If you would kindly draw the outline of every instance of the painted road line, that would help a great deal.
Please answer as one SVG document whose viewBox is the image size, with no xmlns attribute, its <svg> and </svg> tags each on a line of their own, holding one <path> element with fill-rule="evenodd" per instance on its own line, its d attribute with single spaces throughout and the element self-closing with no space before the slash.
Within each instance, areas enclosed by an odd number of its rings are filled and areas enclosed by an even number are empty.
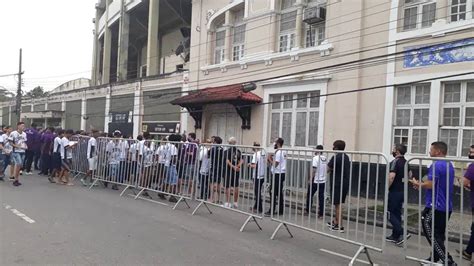
<svg viewBox="0 0 474 266">
<path fill-rule="evenodd" d="M 339 253 L 325 249 L 320 249 L 320 251 L 324 252 L 337 256 L 351 260 L 352 260 L 352 256 L 351 258 L 350 256 Z M 368 263 L 370 262 L 364 260 L 356 259 L 357 262 L 363 263 L 369 265 L 371 265 L 371 263 Z"/>
<path fill-rule="evenodd" d="M 4 205 L 5 209 L 9 210 L 10 211 L 14 214 L 21 218 L 25 221 L 31 224 L 35 223 L 35 221 L 26 215 L 14 208 L 13 208 L 9 205 Z"/>
</svg>

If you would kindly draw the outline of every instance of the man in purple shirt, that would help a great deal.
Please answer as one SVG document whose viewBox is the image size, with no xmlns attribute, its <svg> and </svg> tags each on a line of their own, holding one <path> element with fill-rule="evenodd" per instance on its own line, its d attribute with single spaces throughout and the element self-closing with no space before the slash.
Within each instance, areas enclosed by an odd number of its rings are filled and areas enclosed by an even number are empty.
<svg viewBox="0 0 474 266">
<path fill-rule="evenodd" d="M 423 181 L 419 181 L 414 178 L 409 181 L 415 189 L 426 189 L 425 203 L 426 204 L 421 216 L 422 228 L 428 243 L 432 244 L 433 253 L 431 257 L 425 260 L 436 263 L 440 262 L 444 265 L 447 261 L 447 265 L 456 265 L 451 255 L 447 252 L 444 244 L 445 240 L 445 234 L 448 220 L 452 212 L 452 207 L 453 189 L 455 173 L 454 167 L 451 162 L 443 160 L 437 160 L 435 158 L 433 163 L 428 169 L 427 180 Z M 442 142 L 433 142 L 430 148 L 430 156 L 442 158 L 446 157 L 448 148 L 446 143 Z M 432 227 L 432 222 L 435 225 Z"/>
<path fill-rule="evenodd" d="M 464 185 L 465 188 L 470 190 L 471 207 L 472 211 L 473 219 L 474 217 L 474 163 L 471 163 L 468 168 L 465 174 L 464 175 L 463 181 Z M 462 251 L 463 258 L 467 260 L 471 261 L 472 257 L 472 253 L 474 252 L 474 222 L 472 222 L 471 227 L 471 234 L 468 245 L 467 245 L 466 249 Z M 471 145 L 468 157 L 470 158 L 468 159 L 474 159 L 474 145 Z"/>
<path fill-rule="evenodd" d="M 48 175 L 52 173 L 52 157 L 53 143 L 55 136 L 54 131 L 56 130 L 52 127 L 51 127 L 46 129 L 46 130 L 42 135 L 40 139 L 41 145 L 41 174 L 48 176 Z"/>
<path fill-rule="evenodd" d="M 39 149 L 40 141 L 40 136 L 38 131 L 37 130 L 37 125 L 34 123 L 32 123 L 30 128 L 26 129 L 25 132 L 27 136 L 27 139 L 26 144 L 28 148 L 26 151 L 24 168 L 26 172 L 27 175 L 31 175 L 32 173 L 31 169 L 33 162 L 35 151 Z"/>
</svg>

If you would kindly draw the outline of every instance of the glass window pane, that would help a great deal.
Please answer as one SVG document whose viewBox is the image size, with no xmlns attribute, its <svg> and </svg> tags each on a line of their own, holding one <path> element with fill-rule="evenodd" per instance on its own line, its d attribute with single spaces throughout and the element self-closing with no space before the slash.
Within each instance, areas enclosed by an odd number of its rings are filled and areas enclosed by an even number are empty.
<svg viewBox="0 0 474 266">
<path fill-rule="evenodd" d="M 403 28 L 404 30 L 408 30 L 416 28 L 417 16 L 417 7 L 415 6 L 416 7 L 406 8 L 404 11 L 404 23 Z"/>
<path fill-rule="evenodd" d="M 415 104 L 429 104 L 430 102 L 430 84 L 424 84 L 422 85 L 417 85 L 415 91 Z"/>
<path fill-rule="evenodd" d="M 272 103 L 272 110 L 280 109 L 281 107 L 281 95 L 272 95 L 270 96 L 270 100 Z"/>
<path fill-rule="evenodd" d="M 293 95 L 291 94 L 287 94 L 283 95 L 283 108 L 286 109 L 291 109 L 293 106 Z"/>
<path fill-rule="evenodd" d="M 396 121 L 395 125 L 400 126 L 409 126 L 410 124 L 410 118 L 411 110 L 409 109 L 400 109 L 396 110 Z"/>
<path fill-rule="evenodd" d="M 465 126 L 474 126 L 474 107 L 469 107 L 465 109 Z"/>
<path fill-rule="evenodd" d="M 457 156 L 458 133 L 458 129 L 441 129 L 440 140 L 448 144 L 448 155 L 451 156 Z"/>
<path fill-rule="evenodd" d="M 271 143 L 272 141 L 280 136 L 279 132 L 280 126 L 280 113 L 272 113 L 271 118 L 271 130 L 270 139 Z"/>
<path fill-rule="evenodd" d="M 280 28 L 280 32 L 285 31 L 294 30 L 296 26 L 296 18 L 297 12 L 296 10 L 294 11 L 281 14 Z"/>
<path fill-rule="evenodd" d="M 314 146 L 318 145 L 318 140 L 317 142 L 318 134 L 318 128 L 319 116 L 319 112 L 310 112 L 309 115 L 309 126 L 308 137 L 309 141 L 308 145 L 310 146 Z"/>
<path fill-rule="evenodd" d="M 233 42 L 235 44 L 240 44 L 245 42 L 245 31 L 246 25 L 239 25 L 241 26 L 234 27 Z"/>
<path fill-rule="evenodd" d="M 474 130 L 463 130 L 462 150 L 461 156 L 463 157 L 467 157 L 469 153 L 470 147 L 470 146 L 474 144 Z"/>
<path fill-rule="evenodd" d="M 408 85 L 408 87 L 399 87 L 396 89 L 397 93 L 397 104 L 400 105 L 407 104 L 411 104 L 411 89 Z"/>
<path fill-rule="evenodd" d="M 394 132 L 394 144 L 401 144 L 408 145 L 408 134 L 409 130 L 407 129 L 395 129 Z"/>
<path fill-rule="evenodd" d="M 320 96 L 319 98 L 320 92 L 318 91 L 314 92 L 311 92 L 310 95 L 311 99 L 310 97 L 310 108 L 318 108 L 320 105 Z"/>
<path fill-rule="evenodd" d="M 412 143 L 411 148 L 411 153 L 420 154 L 426 154 L 427 150 L 427 138 L 428 130 L 426 129 L 413 129 Z"/>
<path fill-rule="evenodd" d="M 308 94 L 304 93 L 301 93 L 297 94 L 297 108 L 307 108 Z"/>
<path fill-rule="evenodd" d="M 460 102 L 461 90 L 461 83 L 448 83 L 450 84 L 445 84 L 444 95 L 444 103 L 453 103 Z"/>
<path fill-rule="evenodd" d="M 436 3 L 432 3 L 430 4 L 424 5 L 422 8 L 422 27 L 430 27 L 433 23 L 435 21 L 436 9 Z"/>
<path fill-rule="evenodd" d="M 292 144 L 291 143 L 291 131 L 292 113 L 283 113 L 282 128 L 282 134 L 281 136 L 288 145 Z"/>
<path fill-rule="evenodd" d="M 296 129 L 295 146 L 306 146 L 306 121 L 307 113 L 305 112 L 298 112 L 296 115 Z"/>
<path fill-rule="evenodd" d="M 466 97 L 466 101 L 469 102 L 474 102 L 474 82 L 468 82 L 467 84 Z M 474 1 L 473 4 L 474 6 Z"/>
<path fill-rule="evenodd" d="M 460 122 L 460 108 L 444 108 L 443 111 L 443 126 L 459 126 Z"/>
<path fill-rule="evenodd" d="M 414 112 L 413 125 L 416 126 L 428 126 L 429 122 L 429 109 L 415 109 Z"/>
<path fill-rule="evenodd" d="M 217 32 L 216 33 L 216 47 L 220 47 L 224 46 L 225 42 L 225 31 L 219 31 Z"/>
</svg>

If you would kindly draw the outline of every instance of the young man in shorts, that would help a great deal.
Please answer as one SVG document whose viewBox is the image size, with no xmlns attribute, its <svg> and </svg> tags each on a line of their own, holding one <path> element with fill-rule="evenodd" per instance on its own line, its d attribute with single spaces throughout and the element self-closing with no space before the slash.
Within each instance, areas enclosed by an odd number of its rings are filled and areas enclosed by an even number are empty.
<svg viewBox="0 0 474 266">
<path fill-rule="evenodd" d="M 70 180 L 69 174 L 71 170 L 72 162 L 72 150 L 75 144 L 71 144 L 70 142 L 70 138 L 74 133 L 74 131 L 70 129 L 67 129 L 64 136 L 61 140 L 61 153 L 62 165 L 62 169 L 60 177 L 60 184 L 69 185 L 67 186 L 72 186 L 73 184 Z"/>
<path fill-rule="evenodd" d="M 87 151 L 88 167 L 89 167 L 86 178 L 90 179 L 89 180 L 85 180 L 85 178 L 81 178 L 81 182 L 84 186 L 88 186 L 92 181 L 92 177 L 94 173 L 97 169 L 97 162 L 98 158 L 97 147 L 97 139 L 99 135 L 99 131 L 95 129 L 91 131 L 91 136 L 88 141 L 87 147 Z"/>
<path fill-rule="evenodd" d="M 59 180 L 61 172 L 61 164 L 62 166 L 61 159 L 61 140 L 64 136 L 64 130 L 58 130 L 53 142 L 52 163 L 52 170 L 53 168 L 51 175 L 48 179 L 51 183 L 55 183 L 59 182 Z"/>
<path fill-rule="evenodd" d="M 20 186 L 21 184 L 19 180 L 20 171 L 23 166 L 24 161 L 25 157 L 25 153 L 27 149 L 26 143 L 27 137 L 25 131 L 24 133 L 25 126 L 24 122 L 17 122 L 17 130 L 11 133 L 8 139 L 11 144 L 13 148 L 12 158 L 15 165 L 15 177 L 14 175 L 15 180 L 13 183 L 14 186 Z"/>
</svg>

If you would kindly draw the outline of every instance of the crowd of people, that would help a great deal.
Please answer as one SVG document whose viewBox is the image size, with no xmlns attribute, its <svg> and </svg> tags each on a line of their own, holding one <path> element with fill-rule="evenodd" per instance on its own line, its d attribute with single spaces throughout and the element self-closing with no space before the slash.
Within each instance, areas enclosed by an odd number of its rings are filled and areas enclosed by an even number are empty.
<svg viewBox="0 0 474 266">
<path fill-rule="evenodd" d="M 0 181 L 4 181 L 7 168 L 13 186 L 21 186 L 20 175 L 32 175 L 33 169 L 39 171 L 39 175 L 47 176 L 50 182 L 69 186 L 73 185 L 70 176 L 73 164 L 73 152 L 79 144 L 76 135 L 88 136 L 84 139 L 87 148 L 81 146 L 87 159 L 87 172 L 85 177 L 80 180 L 84 186 L 90 186 L 99 170 L 105 177 L 104 187 L 111 183 L 111 189 L 117 190 L 125 183 L 138 185 L 151 190 L 160 191 L 158 196 L 171 202 L 177 202 L 176 195 L 183 194 L 190 195 L 197 192 L 196 198 L 228 208 L 238 208 L 240 181 L 245 171 L 253 180 L 254 201 L 251 211 L 257 213 L 263 213 L 263 203 L 266 199 L 263 195 L 265 181 L 269 180 L 271 205 L 264 215 L 280 215 L 284 213 L 285 203 L 283 189 L 285 185 L 287 162 L 287 151 L 283 148 L 285 139 L 277 138 L 274 142 L 274 153 L 268 154 L 255 142 L 251 154 L 239 147 L 235 138 L 231 136 L 225 146 L 221 137 L 215 136 L 200 142 L 192 132 L 187 135 L 173 134 L 155 142 L 149 132 L 144 132 L 134 140 L 125 136 L 117 129 L 109 135 L 92 129 L 87 135 L 85 132 L 52 128 L 40 129 L 33 123 L 28 129 L 23 122 L 19 122 L 14 130 L 9 126 L 2 126 L 0 137 Z M 455 175 L 453 164 L 447 160 L 436 160 L 446 158 L 448 146 L 443 142 L 433 142 L 430 148 L 430 156 L 436 158 L 428 169 L 426 179 L 410 176 L 409 183 L 416 189 L 426 189 L 425 208 L 422 212 L 421 227 L 428 242 L 434 246 L 434 252 L 428 260 L 456 265 L 444 246 L 446 228 L 453 209 L 453 190 Z M 351 161 L 348 155 L 344 152 L 346 144 L 340 139 L 333 143 L 334 156 L 328 159 L 322 145 L 317 146 L 311 162 L 312 170 L 308 176 L 304 215 L 311 215 L 313 202 L 316 194 L 318 208 L 316 214 L 319 219 L 323 218 L 325 210 L 325 196 L 328 190 L 327 182 L 331 182 L 330 201 L 334 208 L 334 219 L 327 223 L 330 230 L 344 233 L 342 209 L 349 191 L 351 175 Z M 394 160 L 390 163 L 388 181 L 389 188 L 388 201 L 389 220 L 393 229 L 386 241 L 401 245 L 410 235 L 404 236 L 402 224 L 402 210 L 405 197 L 404 180 L 408 180 L 405 170 L 407 162 L 404 156 L 408 149 L 402 144 L 396 144 L 393 149 Z M 470 164 L 464 176 L 463 183 L 468 190 L 474 186 L 474 164 Z M 471 233 L 469 244 L 462 252 L 463 257 L 470 260 L 474 251 L 474 237 Z M 474 189 L 471 189 L 472 210 L 474 215 Z M 474 144 L 470 149 L 469 158 L 474 160 Z M 149 196 L 147 191 L 143 191 L 143 196 Z M 470 229 L 474 233 L 474 223 Z"/>
</svg>

